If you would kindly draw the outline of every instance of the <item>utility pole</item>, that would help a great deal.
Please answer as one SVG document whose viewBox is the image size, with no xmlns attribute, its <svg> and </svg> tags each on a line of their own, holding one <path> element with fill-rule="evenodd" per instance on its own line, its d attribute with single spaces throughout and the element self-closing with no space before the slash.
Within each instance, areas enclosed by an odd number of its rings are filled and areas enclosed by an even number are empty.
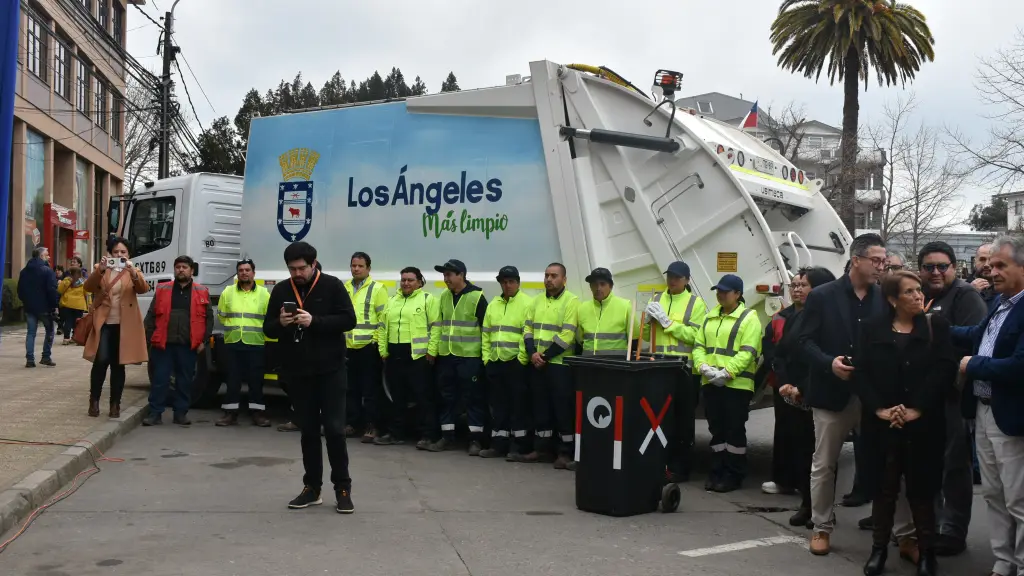
<svg viewBox="0 0 1024 576">
<path fill-rule="evenodd" d="M 178 51 L 178 47 L 174 46 L 172 38 L 173 28 L 173 12 L 179 0 L 175 0 L 170 11 L 165 14 L 164 23 L 163 50 L 163 73 L 161 78 L 160 121 L 158 172 L 158 179 L 169 177 L 171 130 L 171 97 L 173 85 L 171 78 L 171 64 Z"/>
</svg>

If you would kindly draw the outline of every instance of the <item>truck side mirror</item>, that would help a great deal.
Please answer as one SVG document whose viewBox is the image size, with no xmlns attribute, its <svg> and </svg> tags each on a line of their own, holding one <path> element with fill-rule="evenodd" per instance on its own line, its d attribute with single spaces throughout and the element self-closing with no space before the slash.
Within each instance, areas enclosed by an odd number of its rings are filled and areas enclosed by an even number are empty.
<svg viewBox="0 0 1024 576">
<path fill-rule="evenodd" d="M 108 229 L 109 233 L 117 235 L 120 223 L 120 200 L 116 198 L 109 198 L 107 213 Z"/>
</svg>

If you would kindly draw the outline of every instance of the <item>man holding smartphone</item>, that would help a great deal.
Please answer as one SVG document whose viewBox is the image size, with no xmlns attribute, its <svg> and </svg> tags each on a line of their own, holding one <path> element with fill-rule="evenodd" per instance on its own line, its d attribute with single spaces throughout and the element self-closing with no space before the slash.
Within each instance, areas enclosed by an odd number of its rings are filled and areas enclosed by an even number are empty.
<svg viewBox="0 0 1024 576">
<path fill-rule="evenodd" d="M 288 504 L 289 508 L 302 509 L 322 503 L 323 463 L 321 437 L 321 425 L 331 467 L 331 478 L 337 498 L 336 512 L 346 514 L 353 513 L 345 431 L 346 403 L 345 333 L 356 326 L 355 312 L 347 290 L 341 280 L 317 270 L 317 249 L 305 242 L 294 242 L 285 249 L 284 258 L 290 274 L 290 280 L 276 285 L 271 293 L 263 328 L 266 336 L 279 341 L 282 374 L 288 383 L 288 392 L 300 430 L 304 470 L 303 491 Z"/>
</svg>

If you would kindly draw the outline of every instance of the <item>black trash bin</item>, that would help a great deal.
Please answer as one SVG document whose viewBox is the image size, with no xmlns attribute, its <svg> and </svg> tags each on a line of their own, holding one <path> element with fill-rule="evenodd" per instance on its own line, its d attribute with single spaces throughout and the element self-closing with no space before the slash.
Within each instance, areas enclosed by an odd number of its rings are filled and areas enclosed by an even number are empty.
<svg viewBox="0 0 1024 576">
<path fill-rule="evenodd" d="M 627 360 L 618 358 L 577 356 L 564 359 L 573 368 L 576 396 L 575 446 L 576 474 L 576 504 L 578 509 L 611 516 L 628 516 L 656 511 L 661 501 L 663 512 L 675 511 L 679 502 L 679 488 L 674 484 L 668 484 L 666 478 L 667 446 L 673 430 L 674 388 L 680 372 L 686 365 L 679 359 L 653 359 Z"/>
</svg>

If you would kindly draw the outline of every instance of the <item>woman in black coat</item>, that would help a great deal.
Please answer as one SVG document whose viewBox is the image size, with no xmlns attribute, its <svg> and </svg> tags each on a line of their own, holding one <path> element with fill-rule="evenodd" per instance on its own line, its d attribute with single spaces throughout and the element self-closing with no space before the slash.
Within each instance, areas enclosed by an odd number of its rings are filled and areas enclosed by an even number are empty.
<svg viewBox="0 0 1024 576">
<path fill-rule="evenodd" d="M 917 532 L 920 557 L 917 575 L 931 576 L 937 573 L 934 550 L 935 528 L 934 497 L 941 487 L 944 446 L 944 399 L 955 382 L 957 364 L 948 322 L 938 315 L 925 315 L 921 280 L 913 273 L 902 271 L 883 279 L 882 292 L 891 306 L 890 315 L 870 319 L 862 328 L 858 356 L 854 361 L 856 386 L 863 406 L 862 419 L 863 444 L 869 451 L 863 476 L 870 494 L 874 495 L 872 508 L 873 530 L 873 548 L 863 571 L 868 576 L 882 574 L 885 565 L 901 478 L 905 480 L 908 500 Z"/>
</svg>

